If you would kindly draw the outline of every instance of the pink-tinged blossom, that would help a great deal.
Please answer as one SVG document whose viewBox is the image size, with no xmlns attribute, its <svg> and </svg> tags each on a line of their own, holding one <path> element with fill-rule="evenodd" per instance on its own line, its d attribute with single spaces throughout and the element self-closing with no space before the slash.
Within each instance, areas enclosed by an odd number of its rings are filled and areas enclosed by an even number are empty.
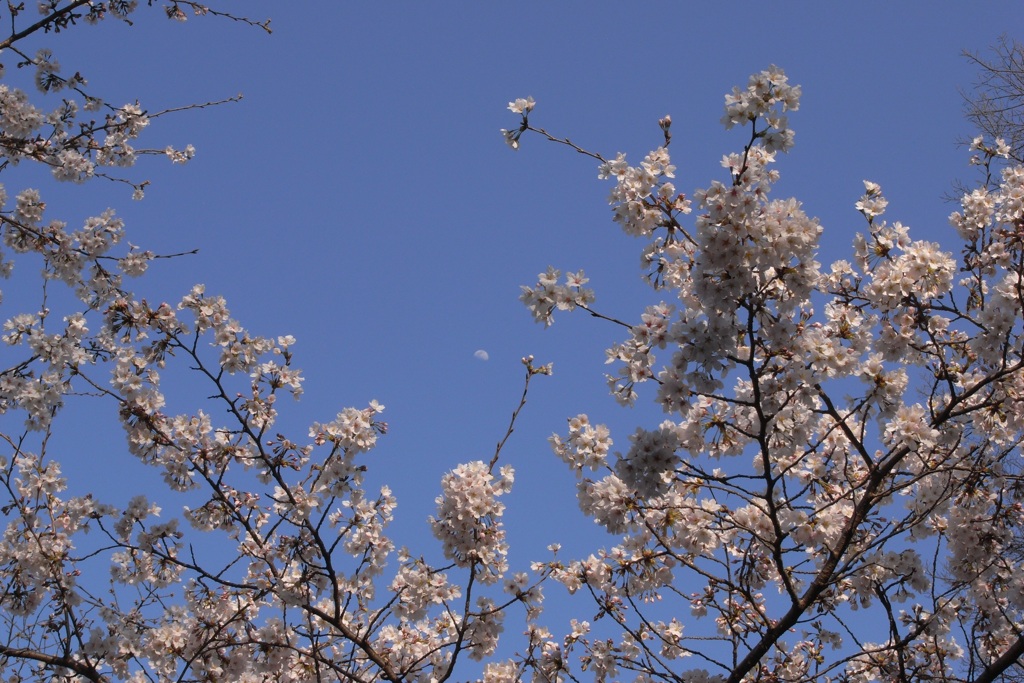
<svg viewBox="0 0 1024 683">
<path fill-rule="evenodd" d="M 665 421 L 656 432 L 639 429 L 629 438 L 631 443 L 628 453 L 620 456 L 615 467 L 617 475 L 642 498 L 650 498 L 663 493 L 675 478 L 675 470 L 678 459 L 676 451 L 679 447 L 679 441 L 675 427 L 670 421 Z"/>
<path fill-rule="evenodd" d="M 520 299 L 530 310 L 535 320 L 547 326 L 553 322 L 553 313 L 555 309 L 568 311 L 580 306 L 586 306 L 594 301 L 593 291 L 582 286 L 588 281 L 582 270 L 575 273 L 567 273 L 564 284 L 557 283 L 562 274 L 559 270 L 549 267 L 547 271 L 538 275 L 538 284 L 534 287 L 522 286 Z"/>
<path fill-rule="evenodd" d="M 508 109 L 512 112 L 518 114 L 527 114 L 535 108 L 535 102 L 532 96 L 525 98 L 518 98 L 511 102 L 509 102 Z"/>
<path fill-rule="evenodd" d="M 461 465 L 442 478 L 442 493 L 436 500 L 438 516 L 429 518 L 436 539 L 441 541 L 445 555 L 461 567 L 471 568 L 482 583 L 493 583 L 501 579 L 507 570 L 507 546 L 502 520 L 504 505 L 497 498 L 511 490 L 515 471 L 509 466 L 502 466 L 496 479 L 486 464 L 479 460 Z"/>
<path fill-rule="evenodd" d="M 606 459 L 612 444 L 608 428 L 604 425 L 591 425 L 588 416 L 581 414 L 569 420 L 569 433 L 566 439 L 554 434 L 549 440 L 555 453 L 573 469 L 579 477 L 584 469 L 596 471 L 605 465 Z"/>
</svg>

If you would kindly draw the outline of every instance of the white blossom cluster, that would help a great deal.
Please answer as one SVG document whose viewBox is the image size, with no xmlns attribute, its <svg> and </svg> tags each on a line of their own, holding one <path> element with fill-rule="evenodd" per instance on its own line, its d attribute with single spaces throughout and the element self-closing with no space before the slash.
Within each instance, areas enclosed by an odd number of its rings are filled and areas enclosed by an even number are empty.
<svg viewBox="0 0 1024 683">
<path fill-rule="evenodd" d="M 485 462 L 476 461 L 461 465 L 442 478 L 442 495 L 437 498 L 437 517 L 431 517 L 430 521 L 434 534 L 442 543 L 445 555 L 459 567 L 478 567 L 478 579 L 485 583 L 493 583 L 503 578 L 508 567 L 506 557 L 508 549 L 501 518 L 505 505 L 496 499 L 511 490 L 515 470 L 504 465 L 496 479 Z"/>
<path fill-rule="evenodd" d="M 539 275 L 537 285 L 533 287 L 521 286 L 522 292 L 520 299 L 530 310 L 536 321 L 551 325 L 554 310 L 572 310 L 579 306 L 587 306 L 593 299 L 593 292 L 582 286 L 589 281 L 582 271 L 567 274 L 563 284 L 558 284 L 562 274 L 559 270 L 549 267 L 547 271 Z"/>
</svg>

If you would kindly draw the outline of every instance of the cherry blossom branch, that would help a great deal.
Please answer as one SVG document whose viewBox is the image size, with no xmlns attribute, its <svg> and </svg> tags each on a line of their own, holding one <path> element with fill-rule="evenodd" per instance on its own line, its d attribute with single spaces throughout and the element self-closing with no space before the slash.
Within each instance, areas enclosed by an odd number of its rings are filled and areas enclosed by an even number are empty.
<svg viewBox="0 0 1024 683">
<path fill-rule="evenodd" d="M 0 51 L 9 48 L 15 43 L 19 41 L 41 29 L 48 29 L 52 25 L 67 21 L 73 14 L 74 10 L 82 6 L 91 4 L 91 0 L 73 0 L 70 4 L 54 12 L 19 32 L 13 32 L 13 25 L 12 28 L 12 35 L 6 39 L 0 42 Z M 14 19 L 14 14 L 12 11 L 12 26 Z"/>
<path fill-rule="evenodd" d="M 627 329 L 633 329 L 632 325 L 616 318 L 611 317 L 598 312 L 585 304 L 577 304 L 577 307 L 587 312 L 593 317 L 608 321 Z"/>
<path fill-rule="evenodd" d="M 552 365 L 533 366 L 534 356 L 527 356 L 522 359 L 525 370 L 524 386 L 519 403 L 513 412 L 505 434 L 496 447 L 495 452 L 488 465 L 488 470 L 492 471 L 500 456 L 501 452 L 514 430 L 515 424 L 521 410 L 525 407 L 531 379 L 535 375 L 550 375 L 552 371 Z"/>
<path fill-rule="evenodd" d="M 984 668 L 981 674 L 974 679 L 972 683 L 991 683 L 999 677 L 1011 667 L 1019 663 L 1024 656 L 1024 635 L 1013 642 L 1007 650 L 994 661 Z"/>
<path fill-rule="evenodd" d="M 542 128 L 537 128 L 524 124 L 525 127 L 521 130 L 528 130 L 539 134 L 548 140 L 555 143 L 567 146 L 580 154 L 590 157 L 603 163 L 607 163 L 608 160 L 601 154 L 589 151 L 573 143 L 567 138 L 559 138 L 551 134 L 546 130 Z"/>
<path fill-rule="evenodd" d="M 0 643 L 0 655 L 11 658 L 35 661 L 52 666 L 66 668 L 95 683 L 101 683 L 106 679 L 98 673 L 94 667 L 69 656 L 58 656 L 23 648 L 13 648 Z"/>
<path fill-rule="evenodd" d="M 207 14 L 246 24 L 253 27 L 262 29 L 268 34 L 273 33 L 270 27 L 271 19 L 267 19 L 262 21 L 257 21 L 244 17 L 225 12 L 214 10 L 207 6 L 191 0 L 171 0 L 173 7 L 167 8 L 168 16 L 172 18 L 184 18 L 178 16 L 175 10 L 180 13 L 179 4 L 192 8 L 196 15 L 203 15 Z"/>
</svg>

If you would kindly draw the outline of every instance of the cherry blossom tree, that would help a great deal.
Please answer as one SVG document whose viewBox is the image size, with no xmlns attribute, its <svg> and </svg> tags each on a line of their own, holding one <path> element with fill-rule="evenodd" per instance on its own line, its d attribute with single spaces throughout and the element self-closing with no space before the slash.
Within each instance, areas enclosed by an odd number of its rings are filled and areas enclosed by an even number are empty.
<svg viewBox="0 0 1024 683">
<path fill-rule="evenodd" d="M 579 504 L 619 542 L 584 558 L 546 557 L 528 574 L 510 570 L 501 502 L 515 475 L 500 459 L 534 377 L 551 370 L 525 357 L 523 393 L 493 457 L 457 465 L 441 479 L 429 548 L 399 549 L 388 535 L 396 504 L 390 489 L 366 487 L 367 454 L 387 431 L 379 402 L 347 408 L 292 435 L 281 424 L 303 386 L 290 335 L 265 338 L 249 331 L 201 284 L 159 304 L 134 296 L 129 283 L 163 255 L 130 245 L 125 224 L 109 209 L 74 226 L 56 215 L 44 191 L 27 186 L 0 193 L 1 273 L 22 293 L 36 293 L 29 312 L 6 305 L 0 383 L 0 516 L 0 669 L 9 681 L 446 681 L 469 659 L 483 661 L 486 681 L 922 680 L 989 681 L 1012 672 L 1024 646 L 1020 560 L 1022 393 L 1021 305 L 1024 287 L 1024 168 L 1004 165 L 1007 143 L 981 138 L 972 146 L 984 177 L 950 219 L 964 243 L 957 258 L 883 217 L 887 200 L 872 181 L 854 205 L 866 221 L 849 260 L 824 268 L 815 260 L 821 228 L 793 199 L 772 199 L 775 156 L 794 145 L 787 115 L 799 107 L 800 91 L 774 66 L 726 96 L 724 123 L 748 132 L 740 151 L 725 157 L 725 177 L 687 196 L 673 185 L 670 117 L 660 121 L 662 144 L 637 165 L 590 152 L 533 126 L 531 98 L 510 103 L 520 122 L 504 136 L 517 149 L 524 134 L 544 136 L 594 158 L 612 191 L 613 221 L 642 241 L 646 274 L 658 299 L 632 319 L 598 311 L 584 272 L 546 271 L 521 297 L 537 320 L 550 325 L 555 310 L 581 309 L 625 330 L 625 339 L 610 350 L 612 394 L 624 405 L 634 404 L 647 383 L 667 417 L 633 433 L 617 455 L 609 429 L 577 414 L 551 445 L 579 479 Z M 25 45 L 99 22 L 134 21 L 154 3 L 131 0 L 45 0 L 31 9 L 7 3 L 11 31 L 0 50 L 16 70 L 0 87 L 0 171 L 41 163 L 57 182 L 121 184 L 138 199 L 147 188 L 132 166 L 145 154 L 187 163 L 194 150 L 142 145 L 164 113 L 106 101 L 79 71 L 61 67 L 57 53 Z M 66 481 L 51 436 L 71 401 L 103 402 L 119 417 L 131 456 L 161 474 L 171 506 L 141 495 L 117 506 Z M 561 585 L 587 602 L 565 633 L 554 633 L 540 621 L 544 582 Z M 189 1 L 166 0 L 168 18 L 219 17 L 269 31 L 269 24 Z M 499 635 L 520 615 L 526 628 L 516 656 L 497 658 Z M 181 377 L 186 398 L 169 401 L 164 377 Z M 30 74 L 35 89 L 13 85 L 16 74 Z"/>
<path fill-rule="evenodd" d="M 2 338 L 0 490 L 3 537 L 0 545 L 0 667 L 5 681 L 297 681 L 446 680 L 461 659 L 484 659 L 494 651 L 507 608 L 520 604 L 532 615 L 541 599 L 539 588 L 526 574 L 509 574 L 501 497 L 513 485 L 513 470 L 498 461 L 534 376 L 551 372 L 525 357 L 525 386 L 507 433 L 490 460 L 465 463 L 443 476 L 432 525 L 436 563 L 394 544 L 386 533 L 396 503 L 389 489 L 364 488 L 365 456 L 387 430 L 379 402 L 348 409 L 289 438 L 276 427 L 286 399 L 301 394 L 303 377 L 293 363 L 293 337 L 264 338 L 250 332 L 231 316 L 225 301 L 198 285 L 168 302 L 152 303 L 134 296 L 127 283 L 161 255 L 127 244 L 126 227 L 111 209 L 74 226 L 56 216 L 40 189 L 20 187 L 12 199 L 0 191 L 1 272 L 22 292 L 37 292 L 29 312 L 7 310 Z M 147 9 L 135 0 L 45 0 L 34 12 L 8 2 L 11 34 L 0 43 L 0 53 L 18 60 L 16 73 L 33 73 L 36 92 L 0 83 L 0 169 L 9 173 L 17 164 L 43 164 L 57 182 L 119 182 L 140 199 L 147 183 L 132 176 L 135 160 L 148 153 L 186 163 L 194 150 L 143 148 L 140 139 L 153 122 L 170 112 L 149 112 L 141 103 L 110 104 L 74 69 L 62 70 L 54 51 L 25 49 L 31 38 L 80 30 L 99 22 L 134 22 Z M 49 439 L 69 402 L 83 400 L 105 402 L 123 426 L 131 456 L 159 471 L 177 510 L 164 509 L 143 494 L 118 507 L 68 485 Z M 188 1 L 169 0 L 165 13 L 175 21 L 205 14 L 269 31 L 268 24 Z M 191 376 L 195 406 L 181 413 L 170 410 L 162 377 Z"/>
<path fill-rule="evenodd" d="M 913 236 L 909 226 L 883 218 L 887 202 L 880 186 L 869 179 L 851 205 L 865 220 L 848 259 L 822 266 L 816 259 L 823 227 L 792 198 L 774 198 L 775 159 L 795 142 L 787 117 L 799 107 L 801 91 L 773 66 L 726 95 L 723 124 L 746 135 L 739 151 L 723 157 L 724 177 L 686 195 L 678 189 L 670 156 L 671 118 L 660 120 L 662 144 L 637 163 L 593 153 L 535 126 L 535 101 L 521 98 L 508 105 L 520 124 L 502 132 L 513 150 L 532 134 L 567 146 L 598 161 L 598 178 L 610 181 L 613 222 L 641 241 L 645 274 L 656 296 L 641 314 L 625 317 L 598 310 L 585 274 L 548 268 L 521 296 L 537 321 L 550 326 L 556 312 L 580 309 L 623 329 L 624 339 L 608 350 L 610 390 L 622 405 L 634 405 L 646 383 L 665 420 L 636 429 L 615 454 L 611 431 L 582 414 L 569 419 L 567 431 L 550 439 L 555 453 L 577 475 L 579 507 L 620 541 L 585 558 L 552 557 L 536 569 L 592 603 L 593 624 L 576 618 L 564 634 L 536 627 L 524 658 L 535 680 L 740 681 L 990 681 L 1019 673 L 1024 646 L 1024 574 L 1019 568 L 1024 509 L 1020 443 L 1024 433 L 1024 166 L 1006 165 L 1007 143 L 978 137 L 971 148 L 984 176 L 949 219 L 962 243 L 953 253 Z M 508 669 L 493 666 L 493 680 L 514 680 Z"/>
</svg>

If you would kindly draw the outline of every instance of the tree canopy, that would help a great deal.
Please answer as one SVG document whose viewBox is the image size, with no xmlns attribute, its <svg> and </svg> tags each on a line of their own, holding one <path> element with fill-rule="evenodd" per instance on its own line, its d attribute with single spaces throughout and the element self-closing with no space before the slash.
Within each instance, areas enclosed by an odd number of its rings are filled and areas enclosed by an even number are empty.
<svg viewBox="0 0 1024 683">
<path fill-rule="evenodd" d="M 793 148 L 803 92 L 778 66 L 768 66 L 725 94 L 722 123 L 737 139 L 713 177 L 693 192 L 677 187 L 671 116 L 651 123 L 651 151 L 638 161 L 591 151 L 538 125 L 544 109 L 531 96 L 512 100 L 504 141 L 529 165 L 536 142 L 549 141 L 589 158 L 609 185 L 612 221 L 642 244 L 642 269 L 654 299 L 628 319 L 602 310 L 584 271 L 548 267 L 519 297 L 539 324 L 578 310 L 622 333 L 608 353 L 610 391 L 622 406 L 635 405 L 649 385 L 663 418 L 624 437 L 578 413 L 549 445 L 577 479 L 578 506 L 611 540 L 585 557 L 567 557 L 556 543 L 525 572 L 509 565 L 504 501 L 516 478 L 504 454 L 535 379 L 552 373 L 552 365 L 525 355 L 521 395 L 494 451 L 444 473 L 423 547 L 400 547 L 389 532 L 397 504 L 389 486 L 369 487 L 370 453 L 389 429 L 376 399 L 295 431 L 282 426 L 281 415 L 304 390 L 292 336 L 260 336 L 234 317 L 224 299 L 198 284 L 171 301 L 149 301 L 132 290 L 157 259 L 183 260 L 136 246 L 113 209 L 73 225 L 33 186 L 0 193 L 1 271 L 34 306 L 5 315 L 0 480 L 4 529 L 0 550 L 0 664 L 6 681 L 439 681 L 464 678 L 468 659 L 484 681 L 973 681 L 1020 675 L 1024 575 L 1019 570 L 1024 512 L 1020 445 L 1024 430 L 1024 167 L 1013 164 L 1017 141 L 987 135 L 1013 129 L 1012 119 L 974 119 L 984 131 L 971 146 L 980 177 L 949 218 L 960 242 L 952 252 L 888 216 L 884 188 L 868 178 L 850 204 L 863 220 L 848 259 L 819 263 L 823 226 L 795 198 L 777 197 L 778 159 Z M 139 103 L 111 104 L 47 49 L 23 50 L 27 38 L 101 22 L 131 22 L 154 3 L 48 0 L 31 11 L 9 3 L 10 35 L 0 46 L 35 87 L 0 84 L 0 171 L 39 166 L 57 183 L 126 185 L 137 199 L 148 187 L 131 168 L 143 154 L 188 163 L 193 147 L 143 147 L 139 138 L 157 119 L 218 101 L 150 112 Z M 176 509 L 161 508 L 146 491 L 120 506 L 70 488 L 50 438 L 70 401 L 100 400 L 116 410 L 128 447 L 103 464 L 113 472 L 129 456 L 157 472 Z M 562 589 L 583 599 L 566 632 L 554 632 L 543 618 L 545 596 Z M 163 8 L 172 21 L 207 14 L 269 32 L 270 23 L 179 0 Z"/>
</svg>

